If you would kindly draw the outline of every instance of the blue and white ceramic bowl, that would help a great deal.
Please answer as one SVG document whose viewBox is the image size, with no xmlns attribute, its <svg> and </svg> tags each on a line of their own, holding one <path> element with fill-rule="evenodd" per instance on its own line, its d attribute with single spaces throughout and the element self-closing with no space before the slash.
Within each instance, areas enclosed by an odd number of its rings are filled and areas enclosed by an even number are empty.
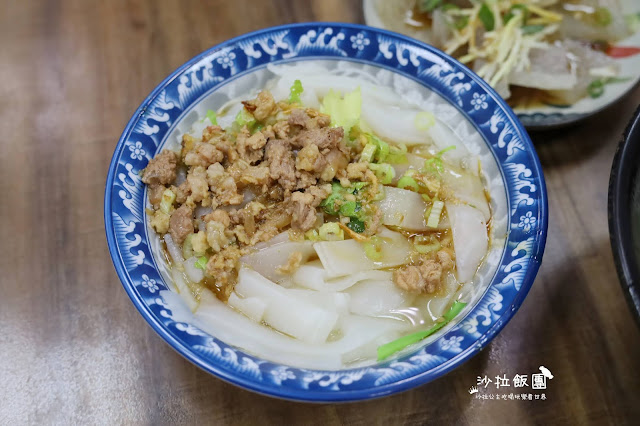
<svg viewBox="0 0 640 426">
<path fill-rule="evenodd" d="M 505 103 L 486 83 L 457 61 L 437 50 L 410 38 L 383 30 L 363 26 L 332 23 L 307 23 L 270 28 L 232 39 L 197 56 L 174 72 L 155 89 L 136 111 L 121 136 L 111 162 L 105 190 L 105 222 L 107 239 L 113 262 L 123 285 L 137 309 L 160 336 L 187 359 L 219 378 L 256 392 L 287 399 L 318 402 L 359 400 L 392 394 L 429 382 L 458 366 L 482 349 L 505 325 L 521 305 L 535 278 L 542 257 L 547 231 L 547 196 L 540 164 L 530 140 L 517 118 Z M 207 333 L 181 301 L 175 297 L 162 273 L 162 261 L 153 248 L 154 234 L 146 227 L 146 192 L 138 173 L 157 152 L 173 143 L 176 135 L 188 128 L 200 111 L 241 95 L 243 90 L 256 89 L 265 81 L 274 65 L 299 61 L 314 61 L 338 69 L 346 63 L 356 64 L 362 74 L 374 75 L 417 103 L 429 99 L 437 115 L 446 115 L 458 125 L 451 128 L 480 159 L 492 200 L 493 217 L 490 251 L 466 297 L 470 303 L 454 322 L 430 338 L 379 364 L 335 371 L 310 370 L 279 364 L 253 356 Z"/>
</svg>

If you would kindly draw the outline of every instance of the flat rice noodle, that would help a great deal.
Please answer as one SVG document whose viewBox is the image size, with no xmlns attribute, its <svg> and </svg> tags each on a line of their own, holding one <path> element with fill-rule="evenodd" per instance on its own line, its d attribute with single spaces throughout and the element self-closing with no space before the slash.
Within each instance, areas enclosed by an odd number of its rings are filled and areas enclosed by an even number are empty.
<svg viewBox="0 0 640 426">
<path fill-rule="evenodd" d="M 293 283 L 299 286 L 320 292 L 339 292 L 347 289 L 361 281 L 368 279 L 381 280 L 392 280 L 392 272 L 388 271 L 374 270 L 361 271 L 342 277 L 332 279 L 328 279 L 326 271 L 320 261 L 313 261 L 301 266 L 293 275 Z"/>
<path fill-rule="evenodd" d="M 345 314 L 349 312 L 350 294 L 339 292 L 323 292 L 306 289 L 293 288 L 288 290 L 288 293 L 295 297 L 321 307 L 323 309 L 340 314 Z"/>
<path fill-rule="evenodd" d="M 386 314 L 390 314 L 392 310 L 405 306 L 412 301 L 414 297 L 398 288 L 391 279 L 387 280 L 365 280 L 358 283 L 346 291 L 350 296 L 349 308 L 351 313 L 366 316 L 370 316 L 374 317 Z"/>
<path fill-rule="evenodd" d="M 264 277 L 257 272 L 243 266 L 239 271 L 238 282 L 235 287 L 236 293 L 243 297 L 254 297 L 263 301 L 267 305 L 262 319 L 272 327 L 277 330 L 308 343 L 324 343 L 338 321 L 338 314 L 322 308 L 320 303 L 312 303 L 299 297 Z"/>
<path fill-rule="evenodd" d="M 485 192 L 485 188 L 480 177 L 459 169 L 450 166 L 446 166 L 445 171 L 442 176 L 444 185 L 451 191 L 456 199 L 477 208 L 482 212 L 485 222 L 489 221 L 491 214 L 487 198 Z"/>
<path fill-rule="evenodd" d="M 387 268 L 401 265 L 407 263 L 412 250 L 411 244 L 408 241 L 402 234 L 383 228 L 377 235 L 383 238 L 384 243 L 382 247 L 382 260 L 377 262 L 373 261 L 366 256 L 363 244 L 353 240 L 333 241 L 319 242 L 314 244 L 314 248 L 319 257 L 322 264 L 326 271 L 328 279 L 348 275 L 362 271 Z"/>
<path fill-rule="evenodd" d="M 406 171 L 410 169 L 414 169 L 419 170 L 423 168 L 425 163 L 426 159 L 418 155 L 406 153 L 407 163 L 401 164 L 391 164 L 395 171 L 395 175 L 392 181 L 392 184 L 396 184 Z"/>
<path fill-rule="evenodd" d="M 195 314 L 196 325 L 206 332 L 227 343 L 241 348 L 245 351 L 272 361 L 301 368 L 336 370 L 343 367 L 342 356 L 349 353 L 381 336 L 393 332 L 398 333 L 409 329 L 407 323 L 394 320 L 361 317 L 354 315 L 347 315 L 340 320 L 341 337 L 337 340 L 322 344 L 310 344 L 282 334 L 266 326 L 255 322 L 221 302 L 208 290 L 203 290 L 200 306 Z"/>
<path fill-rule="evenodd" d="M 184 257 L 183 257 L 181 248 L 174 242 L 170 234 L 166 233 L 163 238 L 170 256 L 174 264 L 174 268 L 178 265 L 182 265 L 184 261 Z"/>
<path fill-rule="evenodd" d="M 288 241 L 288 236 L 286 242 L 277 243 L 244 256 L 240 259 L 240 263 L 250 267 L 268 279 L 277 282 L 283 282 L 290 275 L 279 272 L 278 268 L 287 264 L 290 255 L 299 251 L 302 255 L 302 264 L 315 254 L 312 241 L 298 242 Z"/>
<path fill-rule="evenodd" d="M 462 141 L 455 132 L 437 118 L 435 125 L 429 129 L 429 134 L 433 143 L 436 146 L 437 152 L 453 146 L 457 147 L 455 149 L 449 150 L 442 155 L 443 160 L 451 164 L 457 164 L 471 155 L 464 145 Z"/>
<path fill-rule="evenodd" d="M 175 286 L 177 291 L 183 299 L 189 308 L 192 312 L 196 310 L 198 306 L 198 302 L 193 295 L 189 287 L 182 274 L 178 269 L 174 267 L 171 272 L 172 276 L 172 281 Z"/>
<path fill-rule="evenodd" d="M 381 138 L 392 141 L 409 145 L 420 145 L 432 143 L 429 131 L 420 129 L 415 126 L 416 116 L 423 111 L 416 109 L 403 108 L 373 101 L 366 103 L 363 97 L 362 110 L 362 118 L 369 127 Z"/>
<path fill-rule="evenodd" d="M 488 238 L 486 224 L 482 212 L 474 207 L 462 204 L 455 204 L 448 202 L 445 205 L 451 225 L 456 261 L 457 277 L 459 282 L 464 283 L 469 281 L 473 278 L 480 263 L 486 254 L 488 246 Z"/>
<path fill-rule="evenodd" d="M 232 307 L 257 323 L 261 322 L 265 312 L 267 305 L 264 301 L 258 298 L 254 297 L 241 298 L 234 292 L 228 297 L 228 305 Z"/>
<path fill-rule="evenodd" d="M 389 226 L 395 226 L 406 229 L 416 231 L 424 231 L 428 230 L 424 216 L 428 208 L 427 204 L 423 199 L 420 194 L 409 190 L 387 186 L 385 188 L 385 198 L 375 203 L 382 214 L 382 224 Z"/>
</svg>

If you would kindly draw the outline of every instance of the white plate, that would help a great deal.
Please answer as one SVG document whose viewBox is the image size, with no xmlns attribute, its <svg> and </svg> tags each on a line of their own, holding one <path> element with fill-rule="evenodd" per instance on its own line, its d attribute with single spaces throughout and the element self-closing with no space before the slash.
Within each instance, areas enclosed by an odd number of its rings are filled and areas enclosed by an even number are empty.
<svg viewBox="0 0 640 426">
<path fill-rule="evenodd" d="M 604 94 L 597 98 L 586 97 L 571 106 L 559 106 L 549 105 L 540 107 L 522 108 L 516 107 L 514 110 L 524 125 L 529 129 L 542 129 L 565 126 L 582 120 L 602 110 L 618 101 L 635 87 L 640 80 L 640 54 L 614 60 L 620 65 L 620 78 L 627 80 L 621 82 L 606 84 Z M 388 28 L 378 14 L 375 5 L 379 1 L 391 1 L 389 0 L 363 0 L 363 5 L 365 22 L 370 26 L 394 30 L 394 28 Z M 640 13 L 640 0 L 620 0 L 625 15 L 629 14 Z M 640 31 L 631 36 L 616 43 L 615 46 L 640 47 Z M 415 37 L 417 34 L 406 34 Z"/>
</svg>

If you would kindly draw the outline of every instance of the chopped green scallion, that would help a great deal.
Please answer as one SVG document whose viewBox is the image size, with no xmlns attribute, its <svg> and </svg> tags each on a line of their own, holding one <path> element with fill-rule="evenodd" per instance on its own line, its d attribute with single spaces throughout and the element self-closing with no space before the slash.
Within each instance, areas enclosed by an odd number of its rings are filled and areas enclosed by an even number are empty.
<svg viewBox="0 0 640 426">
<path fill-rule="evenodd" d="M 330 222 L 322 225 L 318 230 L 320 239 L 326 241 L 333 241 L 344 240 L 344 231 L 342 230 L 337 222 Z"/>
<path fill-rule="evenodd" d="M 212 124 L 213 125 L 217 125 L 217 116 L 215 112 L 215 111 L 209 109 L 206 113 L 206 119 L 207 117 Z"/>
<path fill-rule="evenodd" d="M 386 163 L 382 164 L 378 164 L 370 163 L 369 167 L 376 175 L 382 184 L 390 184 L 395 176 L 395 171 L 391 165 Z"/>
<path fill-rule="evenodd" d="M 169 189 L 165 189 L 165 191 L 163 192 L 160 204 L 160 209 L 164 214 L 169 214 L 173 208 L 173 204 L 176 198 L 176 194 Z"/>
<path fill-rule="evenodd" d="M 382 249 L 383 247 L 383 240 L 377 236 L 373 236 L 367 241 L 363 243 L 363 247 L 366 255 L 369 259 L 375 262 L 381 261 L 383 257 Z"/>
<path fill-rule="evenodd" d="M 198 258 L 194 265 L 196 268 L 204 270 L 208 261 L 208 258 L 204 256 L 202 256 Z"/>
<path fill-rule="evenodd" d="M 302 94 L 304 90 L 302 86 L 301 81 L 296 79 L 290 89 L 289 103 L 301 103 L 300 95 Z"/>
<path fill-rule="evenodd" d="M 433 228 L 437 228 L 439 223 L 441 214 L 444 206 L 443 202 L 439 200 L 435 200 L 432 205 L 430 210 L 428 211 L 428 215 L 426 219 L 426 223 L 427 227 Z"/>
</svg>

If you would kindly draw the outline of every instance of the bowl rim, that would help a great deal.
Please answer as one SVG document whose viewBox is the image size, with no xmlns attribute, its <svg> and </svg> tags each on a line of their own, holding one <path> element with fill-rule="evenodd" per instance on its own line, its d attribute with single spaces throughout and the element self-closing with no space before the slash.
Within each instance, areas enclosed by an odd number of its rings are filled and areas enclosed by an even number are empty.
<svg viewBox="0 0 640 426">
<path fill-rule="evenodd" d="M 377 398 L 408 390 L 433 380 L 460 366 L 487 345 L 502 329 L 517 311 L 528 293 L 536 277 L 546 245 L 548 222 L 548 201 L 545 181 L 540 162 L 529 136 L 517 116 L 506 103 L 488 84 L 460 62 L 429 45 L 401 34 L 387 30 L 358 24 L 331 22 L 306 22 L 269 27 L 237 36 L 214 46 L 200 53 L 179 67 L 157 85 L 136 110 L 127 124 L 115 148 L 108 171 L 105 189 L 104 208 L 105 231 L 110 254 L 119 279 L 136 308 L 151 327 L 175 350 L 189 361 L 218 378 L 257 393 L 277 398 L 307 402 L 345 402 Z M 111 191 L 120 154 L 124 149 L 126 140 L 135 125 L 154 99 L 172 82 L 184 72 L 205 58 L 227 47 L 235 45 L 240 41 L 275 32 L 302 28 L 313 30 L 332 28 L 358 30 L 385 36 L 414 46 L 436 56 L 461 70 L 475 83 L 488 93 L 499 106 L 502 113 L 510 120 L 522 139 L 530 158 L 530 165 L 537 175 L 536 182 L 540 196 L 538 201 L 540 214 L 534 249 L 520 288 L 509 306 L 491 326 L 470 346 L 433 369 L 422 371 L 408 378 L 360 390 L 343 390 L 331 392 L 313 390 L 287 389 L 243 378 L 212 365 L 173 336 L 164 325 L 159 322 L 149 307 L 135 291 L 133 283 L 128 279 L 116 239 L 112 219 L 112 196 Z M 468 311 L 467 315 L 475 309 L 484 296 L 482 295 L 476 304 Z M 508 248 L 505 244 L 502 253 L 502 260 Z M 303 371 L 314 371 L 323 372 L 323 370 L 299 369 Z M 504 170 L 496 159 L 504 179 Z M 466 112 L 456 108 L 467 118 Z M 509 223 L 507 236 L 512 231 Z M 371 61 L 364 61 L 371 65 L 377 65 Z M 494 156 L 493 148 L 483 139 L 489 146 Z M 488 291 L 493 282 L 486 287 Z M 456 324 L 463 321 L 462 316 Z M 315 59 L 328 59 L 320 57 Z"/>
<path fill-rule="evenodd" d="M 640 266 L 634 255 L 633 239 L 630 232 L 631 226 L 631 206 L 629 194 L 632 189 L 632 185 L 634 178 L 640 186 L 640 173 L 637 163 L 640 156 L 640 105 L 634 113 L 617 147 L 612 163 L 609 185 L 608 198 L 608 216 L 610 239 L 614 261 L 619 281 L 628 304 L 638 326 L 640 327 Z"/>
</svg>

